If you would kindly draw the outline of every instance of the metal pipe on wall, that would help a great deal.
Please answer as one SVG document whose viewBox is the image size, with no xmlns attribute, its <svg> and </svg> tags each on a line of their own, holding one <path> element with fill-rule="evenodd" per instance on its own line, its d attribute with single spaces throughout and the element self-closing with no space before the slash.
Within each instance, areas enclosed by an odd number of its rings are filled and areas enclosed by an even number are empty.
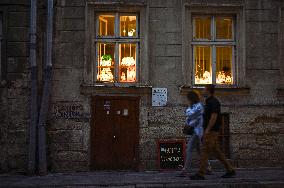
<svg viewBox="0 0 284 188">
<path fill-rule="evenodd" d="M 37 87 L 37 76 L 36 47 L 36 39 L 37 41 L 36 32 L 36 28 L 37 6 L 37 0 L 31 0 L 30 21 L 30 34 L 29 57 L 31 73 L 31 88 L 30 109 L 30 117 L 29 136 L 28 157 L 28 174 L 33 175 L 35 172 L 36 167 L 35 169 L 36 161 L 35 163 L 36 155 L 36 129 L 38 117 L 38 105 L 37 100 L 38 96 Z"/>
<path fill-rule="evenodd" d="M 38 138 L 39 146 L 38 144 L 39 158 L 39 174 L 42 175 L 46 175 L 47 173 L 46 147 L 46 122 L 49 104 L 49 100 L 51 84 L 52 70 L 52 45 L 53 21 L 53 0 L 48 0 L 47 11 L 47 24 L 46 51 L 46 55 L 44 75 L 44 80 L 43 93 L 39 117 L 38 128 Z"/>
</svg>

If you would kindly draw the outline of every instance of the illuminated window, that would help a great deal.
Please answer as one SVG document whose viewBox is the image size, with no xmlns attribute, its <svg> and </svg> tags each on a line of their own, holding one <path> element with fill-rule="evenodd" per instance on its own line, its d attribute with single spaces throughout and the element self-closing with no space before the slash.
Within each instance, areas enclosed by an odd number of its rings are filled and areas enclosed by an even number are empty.
<svg viewBox="0 0 284 188">
<path fill-rule="evenodd" d="M 195 67 L 196 77 L 195 82 L 199 84 L 212 84 L 212 69 L 211 52 L 212 50 L 210 46 L 196 46 L 198 45 L 194 46 L 194 54 L 196 58 L 195 59 Z"/>
<path fill-rule="evenodd" d="M 233 25 L 232 27 L 233 22 L 232 18 L 220 17 L 216 17 L 216 39 L 226 39 L 231 40 L 233 35 L 232 36 L 233 32 L 232 34 Z"/>
<path fill-rule="evenodd" d="M 195 29 L 194 30 L 194 39 L 206 39 L 210 40 L 211 38 L 211 18 L 209 17 L 195 17 L 194 20 Z"/>
<path fill-rule="evenodd" d="M 211 16 L 193 16 L 193 22 L 194 26 L 193 29 L 193 39 L 192 43 L 193 47 L 194 69 L 195 76 L 194 77 L 194 84 L 209 84 L 230 85 L 234 84 L 234 53 L 235 45 L 233 21 L 233 17 Z"/>
<path fill-rule="evenodd" d="M 101 14 L 97 15 L 97 24 L 96 47 L 97 61 L 96 82 L 111 82 L 132 83 L 137 82 L 137 74 L 138 52 L 138 48 L 140 40 L 138 33 L 138 26 L 137 22 L 138 16 L 135 14 L 125 14 L 116 13 L 112 14 Z"/>
<path fill-rule="evenodd" d="M 119 74 L 120 76 L 119 81 L 122 82 L 135 82 L 136 80 L 136 44 L 131 44 L 131 43 L 129 44 L 119 44 L 119 53 L 120 57 L 119 64 Z"/>
<path fill-rule="evenodd" d="M 232 84 L 232 56 L 233 50 L 232 46 L 217 46 L 216 49 L 216 83 L 219 84 Z"/>
<path fill-rule="evenodd" d="M 114 68 L 115 70 L 114 63 L 115 45 L 116 44 L 110 43 L 98 43 L 98 49 L 99 54 L 98 57 L 98 67 L 97 80 L 103 82 L 114 82 Z"/>
<path fill-rule="evenodd" d="M 137 27 L 136 23 L 137 17 L 135 16 L 120 16 L 120 36 L 125 37 L 135 37 L 136 35 L 137 30 L 136 26 Z"/>
<path fill-rule="evenodd" d="M 115 30 L 114 32 L 115 20 L 115 16 L 113 15 L 100 15 L 99 18 L 99 31 L 98 35 L 101 36 L 114 36 Z"/>
</svg>

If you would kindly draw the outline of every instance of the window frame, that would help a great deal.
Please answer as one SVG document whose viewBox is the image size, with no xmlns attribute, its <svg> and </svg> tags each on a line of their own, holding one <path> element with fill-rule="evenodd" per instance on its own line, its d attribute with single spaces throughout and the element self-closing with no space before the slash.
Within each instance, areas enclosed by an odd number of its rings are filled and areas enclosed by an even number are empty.
<svg viewBox="0 0 284 188">
<path fill-rule="evenodd" d="M 195 88 L 204 87 L 204 85 L 197 85 L 194 83 L 195 73 L 193 70 L 193 46 L 194 42 L 199 42 L 205 44 L 201 41 L 193 41 L 193 16 L 199 15 L 213 15 L 223 17 L 230 16 L 234 16 L 234 34 L 235 44 L 234 53 L 235 57 L 234 62 L 234 72 L 235 74 L 233 79 L 234 83 L 229 85 L 225 84 L 217 84 L 216 87 L 219 88 L 246 88 L 246 58 L 245 25 L 245 10 L 243 5 L 232 5 L 212 4 L 210 3 L 205 5 L 198 3 L 184 3 L 182 11 L 182 46 L 183 54 L 182 52 L 183 82 L 184 82 L 183 87 L 188 87 Z M 224 41 L 222 40 L 217 42 L 222 45 L 225 42 L 232 42 L 230 41 Z"/>
<path fill-rule="evenodd" d="M 100 87 L 104 86 L 115 87 L 131 87 L 129 86 L 141 87 L 148 86 L 150 81 L 149 76 L 150 59 L 149 48 L 149 20 L 150 13 L 149 6 L 144 3 L 134 2 L 130 2 L 123 4 L 113 2 L 89 1 L 86 2 L 85 15 L 85 36 L 84 59 L 84 71 L 83 80 L 81 86 L 94 87 Z M 139 55 L 139 69 L 138 66 L 136 70 L 138 73 L 138 78 L 136 78 L 137 81 L 129 84 L 124 82 L 115 82 L 117 83 L 112 82 L 108 83 L 104 82 L 101 83 L 95 82 L 95 78 L 97 75 L 95 71 L 96 69 L 96 54 L 95 49 L 96 51 L 95 41 L 96 29 L 95 25 L 96 23 L 95 14 L 105 12 L 120 12 L 124 14 L 139 14 L 139 20 L 137 21 L 139 25 L 139 33 L 140 41 L 138 49 Z M 129 39 L 121 38 L 121 41 L 126 41 Z"/>
<path fill-rule="evenodd" d="M 192 16 L 192 24 L 193 22 L 192 29 L 192 43 L 191 41 L 192 49 L 192 54 L 193 74 L 192 78 L 193 82 L 192 84 L 196 86 L 205 85 L 203 84 L 196 84 L 195 81 L 195 58 L 194 47 L 197 46 L 209 46 L 211 50 L 211 55 L 212 83 L 213 84 L 224 87 L 228 87 L 234 85 L 235 85 L 235 61 L 236 55 L 235 57 L 236 39 L 234 38 L 235 34 L 235 28 L 234 30 L 235 25 L 235 21 L 234 15 L 215 15 L 217 14 L 203 15 L 198 14 Z M 232 84 L 217 84 L 216 81 L 216 73 L 217 61 L 216 63 L 217 55 L 216 48 L 219 47 L 225 47 L 223 46 L 228 46 L 232 47 L 232 70 L 231 75 L 232 73 L 233 80 Z M 195 34 L 195 21 L 194 21 L 196 17 L 210 17 L 211 21 L 211 30 L 210 34 L 211 36 L 211 40 L 205 39 L 196 39 L 194 38 Z M 216 19 L 217 17 L 224 18 L 232 18 L 232 39 L 217 39 L 217 28 Z"/>
<path fill-rule="evenodd" d="M 111 84 L 116 83 L 127 85 L 131 85 L 135 84 L 139 82 L 139 51 L 140 47 L 139 28 L 139 15 L 138 13 L 134 13 L 112 12 L 97 12 L 95 15 L 96 22 L 95 27 L 95 37 L 93 44 L 95 47 L 95 56 L 94 61 L 95 59 L 94 65 L 95 63 L 94 72 L 94 82 L 96 83 Z M 136 81 L 134 82 L 120 82 L 119 75 L 120 70 L 119 63 L 119 44 L 130 44 L 128 43 L 136 44 Z M 99 52 L 98 47 L 99 43 L 108 43 L 115 44 L 114 61 L 114 82 L 106 82 L 98 81 L 97 77 L 98 73 L 98 56 Z M 127 16 L 127 15 L 131 16 L 135 15 L 136 17 L 136 22 L 137 36 L 135 37 L 121 37 L 120 34 L 120 16 Z M 115 15 L 114 32 L 114 36 L 110 36 L 104 37 L 98 35 L 99 31 L 99 16 L 102 15 Z"/>
</svg>

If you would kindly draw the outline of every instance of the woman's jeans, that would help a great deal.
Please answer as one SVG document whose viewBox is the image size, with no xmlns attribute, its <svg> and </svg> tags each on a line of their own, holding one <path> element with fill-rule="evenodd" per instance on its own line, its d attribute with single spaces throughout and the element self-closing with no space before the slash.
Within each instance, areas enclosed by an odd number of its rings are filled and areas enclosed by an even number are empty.
<svg viewBox="0 0 284 188">
<path fill-rule="evenodd" d="M 201 147 L 201 141 L 199 137 L 195 134 L 191 135 L 193 136 L 187 136 L 186 155 L 186 159 L 184 164 L 184 168 L 183 169 L 188 172 L 189 170 L 190 165 L 192 161 L 192 155 L 194 148 L 197 152 L 199 156 L 200 155 Z M 211 167 L 209 161 L 208 162 L 208 169 L 212 168 Z"/>
</svg>

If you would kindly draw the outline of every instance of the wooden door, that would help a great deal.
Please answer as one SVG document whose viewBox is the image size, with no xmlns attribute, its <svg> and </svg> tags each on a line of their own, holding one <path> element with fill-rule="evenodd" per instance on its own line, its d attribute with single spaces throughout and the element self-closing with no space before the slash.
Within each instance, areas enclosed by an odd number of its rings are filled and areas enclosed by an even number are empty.
<svg viewBox="0 0 284 188">
<path fill-rule="evenodd" d="M 139 102 L 139 98 L 113 97 L 96 97 L 93 101 L 93 115 L 91 141 L 92 139 L 92 158 L 92 167 L 95 169 L 102 169 L 113 170 L 117 169 L 121 170 L 126 169 L 133 169 L 137 168 L 138 160 L 138 146 L 139 136 L 138 122 Z"/>
</svg>

